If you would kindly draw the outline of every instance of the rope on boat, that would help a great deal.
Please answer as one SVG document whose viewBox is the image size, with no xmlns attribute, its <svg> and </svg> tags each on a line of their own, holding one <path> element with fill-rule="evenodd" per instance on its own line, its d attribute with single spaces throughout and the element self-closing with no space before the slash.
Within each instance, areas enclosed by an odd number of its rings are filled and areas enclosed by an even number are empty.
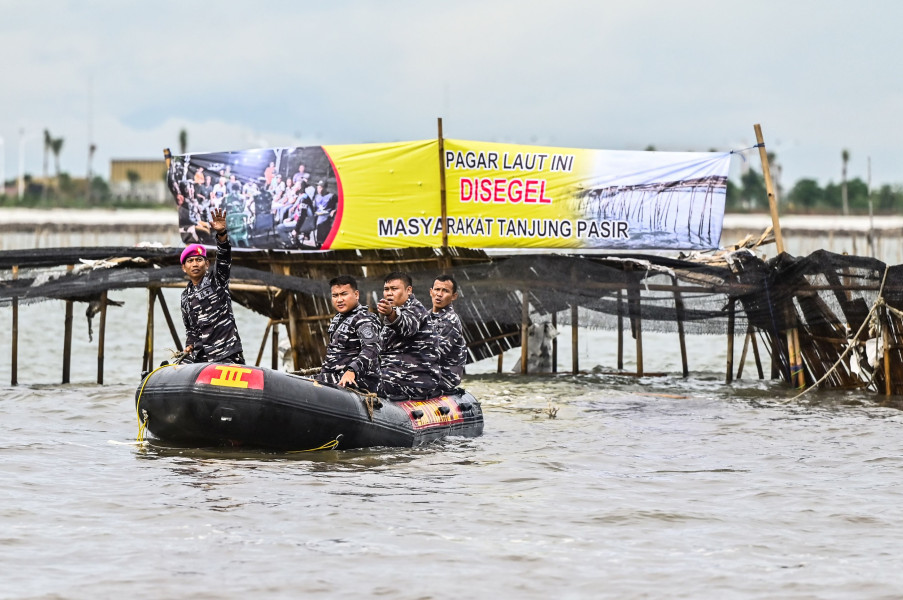
<svg viewBox="0 0 903 600">
<path fill-rule="evenodd" d="M 339 434 L 335 439 L 328 442 L 318 447 L 304 450 L 287 451 L 288 454 L 300 453 L 317 451 L 326 450 L 331 450 L 337 448 L 343 435 Z"/>
<path fill-rule="evenodd" d="M 353 385 L 349 385 L 345 387 L 359 396 L 367 410 L 369 420 L 372 422 L 373 418 L 374 410 L 382 407 L 382 403 L 378 400 L 378 394 L 362 390 Z"/>
<path fill-rule="evenodd" d="M 152 375 L 162 369 L 171 366 L 176 366 L 178 362 L 170 364 L 164 364 L 150 372 L 143 380 L 136 402 L 136 415 L 139 425 L 138 435 L 135 441 L 144 442 L 144 433 L 147 426 L 148 416 L 146 411 L 144 411 L 144 419 L 141 418 L 140 404 L 140 400 L 147 382 L 148 382 Z M 180 357 L 178 361 L 182 361 Z"/>
<path fill-rule="evenodd" d="M 859 329 L 851 340 L 847 347 L 834 364 L 822 377 L 811 386 L 802 392 L 792 398 L 781 402 L 785 404 L 796 400 L 817 387 L 829 377 L 838 367 L 847 355 L 859 342 L 859 338 L 867 325 L 869 325 L 870 332 L 876 335 L 880 330 L 880 322 L 877 318 L 876 310 L 880 307 L 884 307 L 892 311 L 899 316 L 903 316 L 903 313 L 886 305 L 886 303 L 883 297 L 883 292 L 889 268 L 889 266 L 886 266 L 879 291 L 876 299 L 870 310 Z"/>
<path fill-rule="evenodd" d="M 290 371 L 290 374 L 296 375 L 305 376 L 315 375 L 320 373 L 321 369 L 319 366 L 314 368 L 306 369 L 299 369 L 294 371 Z"/>
</svg>

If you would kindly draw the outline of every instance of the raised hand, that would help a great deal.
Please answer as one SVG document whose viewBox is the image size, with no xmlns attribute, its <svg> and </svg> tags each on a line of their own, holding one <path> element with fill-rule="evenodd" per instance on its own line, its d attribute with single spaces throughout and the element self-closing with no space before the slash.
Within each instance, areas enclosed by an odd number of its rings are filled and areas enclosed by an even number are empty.
<svg viewBox="0 0 903 600">
<path fill-rule="evenodd" d="M 222 233 L 226 231 L 226 222 L 225 218 L 226 214 L 224 209 L 213 209 L 211 215 L 212 219 L 210 223 L 212 227 L 218 234 Z"/>
</svg>

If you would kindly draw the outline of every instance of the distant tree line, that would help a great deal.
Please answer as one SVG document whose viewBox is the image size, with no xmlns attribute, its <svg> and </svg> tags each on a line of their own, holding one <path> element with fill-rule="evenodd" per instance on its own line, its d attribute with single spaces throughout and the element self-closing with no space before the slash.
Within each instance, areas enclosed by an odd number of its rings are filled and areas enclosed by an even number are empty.
<svg viewBox="0 0 903 600">
<path fill-rule="evenodd" d="M 805 178 L 799 180 L 787 191 L 778 188 L 779 209 L 782 214 L 789 213 L 807 214 L 814 213 L 843 214 L 843 183 L 830 182 L 821 187 L 815 179 Z M 885 184 L 869 191 L 866 182 L 857 177 L 846 182 L 849 214 L 868 214 L 870 197 L 872 202 L 873 211 L 877 214 L 895 214 L 903 211 L 903 186 Z M 750 169 L 740 177 L 739 184 L 729 180 L 727 188 L 726 207 L 727 212 L 760 212 L 769 210 L 765 182 L 761 172 Z"/>
</svg>

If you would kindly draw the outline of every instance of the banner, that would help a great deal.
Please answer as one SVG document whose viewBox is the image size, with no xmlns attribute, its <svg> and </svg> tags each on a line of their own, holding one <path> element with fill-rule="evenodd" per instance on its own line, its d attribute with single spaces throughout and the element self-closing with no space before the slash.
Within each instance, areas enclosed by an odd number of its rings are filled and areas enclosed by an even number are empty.
<svg viewBox="0 0 903 600">
<path fill-rule="evenodd" d="M 442 238 L 413 230 L 401 238 L 378 236 L 378 217 L 391 214 L 406 220 L 439 210 L 438 141 L 429 140 L 388 144 L 365 144 L 263 149 L 217 153 L 194 154 L 173 157 L 167 176 L 168 185 L 176 200 L 181 236 L 185 243 L 215 244 L 209 224 L 212 209 L 224 209 L 230 238 L 236 247 L 297 249 L 302 250 L 372 248 L 391 248 L 407 246 L 439 246 Z"/>
<path fill-rule="evenodd" d="M 412 142 L 284 148 L 178 156 L 173 159 L 167 178 L 179 210 L 179 222 L 184 242 L 214 243 L 207 223 L 212 208 L 224 208 L 230 237 L 236 246 L 309 250 L 437 247 L 442 244 L 441 172 L 445 177 L 448 244 L 453 247 L 492 248 L 713 249 L 719 246 L 731 153 L 649 152 L 573 149 L 445 140 L 441 157 L 438 140 Z"/>
</svg>

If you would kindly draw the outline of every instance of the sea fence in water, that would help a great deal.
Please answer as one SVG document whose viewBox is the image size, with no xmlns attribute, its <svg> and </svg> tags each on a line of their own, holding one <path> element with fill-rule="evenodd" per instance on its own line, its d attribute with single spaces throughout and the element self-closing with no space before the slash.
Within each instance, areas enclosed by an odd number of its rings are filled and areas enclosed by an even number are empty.
<svg viewBox="0 0 903 600">
<path fill-rule="evenodd" d="M 272 367 L 276 367 L 279 330 L 289 339 L 295 369 L 318 367 L 325 352 L 326 330 L 333 314 L 327 281 L 341 272 L 355 275 L 364 289 L 380 289 L 383 275 L 395 269 L 410 272 L 418 290 L 427 289 L 440 271 L 455 275 L 461 295 L 455 306 L 464 324 L 470 362 L 498 356 L 519 349 L 522 373 L 529 373 L 537 350 L 530 328 L 540 325 L 569 326 L 572 340 L 572 372 L 580 372 L 576 350 L 581 326 L 618 332 L 617 373 L 644 377 L 643 331 L 668 332 L 678 336 L 683 376 L 690 374 L 685 335 L 699 334 L 723 337 L 728 348 L 724 379 L 730 383 L 750 363 L 761 378 L 780 378 L 795 386 L 821 385 L 839 389 L 868 388 L 890 396 L 903 392 L 903 268 L 872 259 L 820 251 L 802 258 L 783 254 L 766 262 L 749 250 L 739 250 L 698 262 L 647 255 L 583 255 L 555 256 L 536 254 L 491 257 L 471 249 L 422 249 L 301 253 L 268 251 L 235 252 L 232 286 L 233 300 L 269 319 L 255 360 L 260 365 L 268 345 L 272 348 Z M 104 324 L 108 290 L 146 287 L 148 298 L 143 369 L 153 366 L 155 314 L 162 312 L 177 348 L 182 337 L 159 289 L 184 286 L 184 276 L 178 263 L 179 248 L 104 248 L 0 251 L 0 305 L 12 306 L 14 321 L 18 304 L 56 299 L 65 302 L 64 383 L 69 373 L 72 304 L 79 301 L 95 307 L 100 319 L 98 341 L 98 382 L 102 383 Z M 633 352 L 637 370 L 624 373 L 624 355 Z M 16 326 L 14 322 L 11 356 L 16 361 Z M 558 353 L 555 341 L 542 352 Z M 375 293 L 363 301 L 374 305 Z M 557 355 L 548 364 L 555 371 Z"/>
</svg>

